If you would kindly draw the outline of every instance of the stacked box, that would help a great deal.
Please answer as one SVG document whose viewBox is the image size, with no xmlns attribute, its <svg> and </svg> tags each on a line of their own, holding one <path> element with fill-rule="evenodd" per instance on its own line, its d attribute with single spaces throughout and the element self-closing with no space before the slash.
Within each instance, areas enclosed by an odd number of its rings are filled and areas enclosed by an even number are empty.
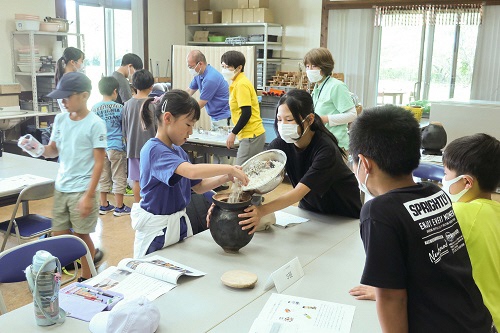
<svg viewBox="0 0 500 333">
<path fill-rule="evenodd" d="M 221 23 L 232 23 L 232 15 L 233 9 L 222 9 L 222 16 Z"/>
<path fill-rule="evenodd" d="M 185 13 L 185 24 L 187 25 L 196 24 L 200 24 L 199 11 L 190 11 Z"/>
<path fill-rule="evenodd" d="M 257 8 L 255 9 L 254 10 L 254 22 L 259 23 L 272 23 L 274 22 L 274 18 L 270 9 L 268 8 Z"/>
<path fill-rule="evenodd" d="M 243 21 L 243 10 L 241 9 L 233 9 L 232 12 L 232 23 L 242 23 Z"/>
<path fill-rule="evenodd" d="M 0 84 L 0 107 L 4 107 L 19 106 L 19 95 L 21 91 L 21 87 L 18 83 L 14 83 L 12 84 Z"/>
<path fill-rule="evenodd" d="M 269 8 L 269 0 L 248 0 L 249 4 L 249 8 Z"/>
<path fill-rule="evenodd" d="M 210 0 L 185 0 L 185 11 L 188 12 L 196 11 L 209 10 L 210 8 Z"/>
<path fill-rule="evenodd" d="M 54 77 L 40 76 L 36 78 L 37 84 L 38 94 L 39 98 L 44 102 L 45 102 L 48 107 L 48 112 L 55 112 L 59 111 L 59 105 L 57 99 L 53 99 L 45 96 L 54 90 L 56 85 L 55 86 L 55 81 Z M 39 111 L 42 111 L 42 103 L 39 102 Z M 32 105 L 31 108 L 32 110 Z"/>
<path fill-rule="evenodd" d="M 209 11 L 200 11 L 200 23 L 203 24 L 208 24 L 221 23 L 222 21 L 222 17 L 221 12 L 217 11 L 213 11 L 207 10 Z"/>
<path fill-rule="evenodd" d="M 249 8 L 249 0 L 238 0 L 237 8 L 241 9 L 245 8 Z"/>
<path fill-rule="evenodd" d="M 254 21 L 254 10 L 252 9 L 242 9 L 243 15 L 242 15 L 243 17 L 242 22 L 245 23 L 253 23 Z"/>
</svg>

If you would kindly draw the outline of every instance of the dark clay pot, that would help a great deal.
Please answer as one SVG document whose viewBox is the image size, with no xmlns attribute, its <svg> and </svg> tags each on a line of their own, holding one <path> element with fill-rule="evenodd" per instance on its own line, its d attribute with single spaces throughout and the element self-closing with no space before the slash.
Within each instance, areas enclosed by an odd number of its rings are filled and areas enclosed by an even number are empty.
<svg viewBox="0 0 500 333">
<path fill-rule="evenodd" d="M 213 238 L 217 244 L 223 248 L 225 252 L 232 253 L 237 253 L 239 249 L 247 245 L 253 237 L 253 234 L 249 235 L 247 230 L 241 230 L 242 226 L 238 223 L 244 219 L 238 217 L 238 214 L 244 213 L 244 209 L 251 205 L 251 195 L 244 192 L 239 203 L 227 203 L 227 200 L 230 194 L 217 194 L 213 196 L 213 202 L 215 205 L 212 211 L 210 219 L 210 231 Z"/>
<path fill-rule="evenodd" d="M 422 142 L 423 154 L 430 155 L 442 155 L 442 149 L 446 146 L 447 140 L 447 133 L 442 125 L 438 124 L 431 123 L 431 124 L 422 129 Z"/>
</svg>

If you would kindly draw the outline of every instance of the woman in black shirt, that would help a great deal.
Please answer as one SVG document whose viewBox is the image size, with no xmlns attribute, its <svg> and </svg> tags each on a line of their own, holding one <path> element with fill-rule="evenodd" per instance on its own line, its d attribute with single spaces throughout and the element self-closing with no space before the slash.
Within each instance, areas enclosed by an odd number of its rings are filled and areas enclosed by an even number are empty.
<svg viewBox="0 0 500 333">
<path fill-rule="evenodd" d="M 357 181 L 354 175 L 343 160 L 344 154 L 339 147 L 337 139 L 326 129 L 319 116 L 314 113 L 314 107 L 312 97 L 304 90 L 291 90 L 281 98 L 278 104 L 274 126 L 279 136 L 269 144 L 269 149 L 281 149 L 287 156 L 286 171 L 293 186 L 292 190 L 273 201 L 260 206 L 252 206 L 246 209 L 239 217 L 248 219 L 240 222 L 242 229 L 253 233 L 259 224 L 262 217 L 291 205 L 299 201 L 299 207 L 311 211 L 326 214 L 334 214 L 351 217 L 358 218 L 361 207 L 360 194 Z"/>
</svg>

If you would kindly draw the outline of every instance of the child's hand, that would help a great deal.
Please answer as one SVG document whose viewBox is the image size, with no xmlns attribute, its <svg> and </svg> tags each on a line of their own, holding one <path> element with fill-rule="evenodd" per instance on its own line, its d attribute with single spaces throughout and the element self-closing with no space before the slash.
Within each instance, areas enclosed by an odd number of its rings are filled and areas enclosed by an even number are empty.
<svg viewBox="0 0 500 333">
<path fill-rule="evenodd" d="M 234 166 L 232 169 L 232 170 L 231 174 L 228 175 L 229 179 L 234 182 L 234 178 L 238 179 L 241 183 L 241 184 L 245 186 L 248 185 L 249 181 L 249 179 L 243 171 L 241 166 Z"/>
<path fill-rule="evenodd" d="M 246 220 L 240 221 L 238 224 L 243 225 L 242 230 L 246 230 L 250 229 L 248 234 L 253 234 L 256 230 L 260 223 L 261 217 L 261 206 L 257 206 L 253 205 L 244 210 L 245 213 L 239 214 L 238 217 L 241 218 L 249 218 Z"/>
<path fill-rule="evenodd" d="M 207 213 L 206 220 L 207 224 L 207 228 L 211 227 L 210 226 L 210 222 L 211 214 L 215 205 L 213 202 L 212 204 L 208 210 Z"/>
<path fill-rule="evenodd" d="M 349 291 L 350 295 L 354 296 L 357 300 L 376 300 L 375 292 L 375 288 L 371 286 L 364 285 L 360 285 L 358 286 L 353 288 Z"/>
<path fill-rule="evenodd" d="M 78 204 L 77 209 L 80 213 L 81 218 L 86 218 L 90 213 L 94 205 L 94 199 L 88 195 L 84 195 L 79 201 Z"/>
</svg>

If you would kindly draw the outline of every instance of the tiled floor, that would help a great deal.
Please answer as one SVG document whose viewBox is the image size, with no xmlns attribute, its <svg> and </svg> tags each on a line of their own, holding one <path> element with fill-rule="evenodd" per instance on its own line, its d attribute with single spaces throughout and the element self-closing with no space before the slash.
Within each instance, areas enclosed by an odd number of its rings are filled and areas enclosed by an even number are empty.
<svg viewBox="0 0 500 333">
<path fill-rule="evenodd" d="M 130 225 L 130 216 L 114 217 L 111 212 L 106 215 L 100 216 L 102 221 L 97 224 L 96 232 L 92 234 L 92 238 L 96 246 L 104 251 L 104 256 L 98 267 L 98 272 L 112 265 L 117 265 L 120 260 L 127 257 L 132 257 L 133 251 L 134 232 Z M 32 301 L 32 297 L 26 282 L 0 285 L 0 288 L 9 311 L 27 304 Z M 53 203 L 52 198 L 30 204 L 30 211 L 49 216 L 50 216 Z M 271 201 L 285 193 L 291 189 L 290 183 L 282 183 L 279 187 L 264 196 L 266 201 Z M 0 208 L 0 222 L 9 219 L 13 207 L 9 206 Z M 13 236 L 7 244 L 7 248 L 17 245 Z M 130 206 L 133 201 L 132 197 L 125 197 L 125 203 Z M 493 198 L 495 200 L 500 201 L 500 194 L 495 194 Z M 114 203 L 112 195 L 109 202 Z M 3 237 L 3 233 L 0 238 Z"/>
</svg>

